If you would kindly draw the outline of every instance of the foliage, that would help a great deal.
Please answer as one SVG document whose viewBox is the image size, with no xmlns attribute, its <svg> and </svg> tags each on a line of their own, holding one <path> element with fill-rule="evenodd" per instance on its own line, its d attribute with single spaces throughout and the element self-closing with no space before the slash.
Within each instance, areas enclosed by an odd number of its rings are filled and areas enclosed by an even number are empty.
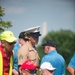
<svg viewBox="0 0 75 75">
<path fill-rule="evenodd" d="M 46 42 L 44 41 L 51 39 L 49 40 L 54 40 L 55 41 L 57 45 L 57 49 L 58 53 L 60 53 L 64 58 L 66 63 L 66 67 L 67 66 L 75 51 L 75 33 L 71 32 L 73 31 L 67 30 L 62 30 L 58 31 L 54 32 L 55 31 L 50 32 L 43 38 L 42 43 Z M 42 58 L 44 54 L 44 53 L 43 49 L 41 45 L 39 45 L 38 48 L 38 52 L 40 56 L 40 58 Z"/>
<path fill-rule="evenodd" d="M 5 14 L 4 11 L 4 7 L 3 9 L 0 5 L 0 33 L 6 29 L 4 28 L 8 28 L 12 27 L 11 22 L 12 21 L 6 21 L 6 22 L 2 20 L 2 18 Z"/>
</svg>

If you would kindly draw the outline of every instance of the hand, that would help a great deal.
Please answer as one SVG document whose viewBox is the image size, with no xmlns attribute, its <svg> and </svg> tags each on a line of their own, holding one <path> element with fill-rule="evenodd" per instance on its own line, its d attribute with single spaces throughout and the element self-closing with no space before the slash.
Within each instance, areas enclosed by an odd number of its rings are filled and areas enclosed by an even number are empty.
<svg viewBox="0 0 75 75">
<path fill-rule="evenodd" d="M 14 69 L 13 69 L 12 73 L 15 75 L 19 75 L 17 71 Z"/>
</svg>

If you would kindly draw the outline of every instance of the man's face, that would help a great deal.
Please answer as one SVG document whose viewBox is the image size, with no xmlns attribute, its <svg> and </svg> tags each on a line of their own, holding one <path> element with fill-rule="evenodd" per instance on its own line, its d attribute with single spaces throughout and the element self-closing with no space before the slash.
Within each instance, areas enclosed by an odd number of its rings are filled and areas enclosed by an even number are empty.
<svg viewBox="0 0 75 75">
<path fill-rule="evenodd" d="M 53 72 L 54 71 L 50 71 L 46 69 L 45 69 L 41 71 L 41 75 L 54 75 Z"/>
<path fill-rule="evenodd" d="M 50 46 L 44 46 L 44 51 L 47 55 L 50 49 Z"/>
<path fill-rule="evenodd" d="M 30 40 L 34 45 L 38 44 L 39 37 L 36 37 L 30 36 Z"/>
<path fill-rule="evenodd" d="M 22 75 L 36 75 L 35 69 L 34 71 L 24 70 L 22 71 Z"/>
<path fill-rule="evenodd" d="M 25 44 L 26 42 L 24 39 L 20 38 L 19 37 L 19 42 L 21 46 Z"/>
<path fill-rule="evenodd" d="M 14 44 L 17 42 L 8 43 L 10 42 L 5 41 L 1 41 L 3 47 L 8 51 L 9 51 L 13 50 Z"/>
</svg>

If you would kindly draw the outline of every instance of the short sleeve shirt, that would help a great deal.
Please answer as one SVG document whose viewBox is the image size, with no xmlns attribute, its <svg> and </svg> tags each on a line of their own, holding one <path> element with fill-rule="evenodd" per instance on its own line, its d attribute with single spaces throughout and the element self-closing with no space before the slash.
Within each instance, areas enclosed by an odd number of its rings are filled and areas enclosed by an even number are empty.
<svg viewBox="0 0 75 75">
<path fill-rule="evenodd" d="M 13 58 L 14 62 L 13 61 L 13 66 L 16 71 L 18 71 L 18 60 L 17 53 L 20 47 L 20 46 L 17 42 L 17 45 L 16 43 L 13 50 L 14 50 Z"/>
<path fill-rule="evenodd" d="M 70 62 L 68 66 L 70 66 L 75 69 L 75 52 L 73 56 L 74 57 L 72 57 Z"/>
<path fill-rule="evenodd" d="M 51 51 L 42 58 L 41 64 L 44 62 L 49 62 L 53 65 L 52 66 L 56 68 L 55 72 L 54 70 L 54 75 L 60 75 L 65 74 L 65 61 L 63 57 L 59 54 L 58 54 L 56 50 L 53 50 Z"/>
<path fill-rule="evenodd" d="M 39 65 L 39 57 L 37 51 L 32 47 L 28 44 L 24 44 L 26 45 L 21 46 L 18 52 L 18 65 L 22 65 L 23 63 L 24 62 L 28 59 L 32 60 L 34 63 L 34 64 Z"/>
</svg>

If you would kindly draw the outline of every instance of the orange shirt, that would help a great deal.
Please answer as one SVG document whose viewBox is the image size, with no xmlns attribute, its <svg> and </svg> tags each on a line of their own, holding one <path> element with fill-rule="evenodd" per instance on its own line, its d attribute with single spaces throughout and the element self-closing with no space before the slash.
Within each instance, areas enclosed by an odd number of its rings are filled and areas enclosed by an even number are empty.
<svg viewBox="0 0 75 75">
<path fill-rule="evenodd" d="M 9 73 L 4 73 L 4 75 L 9 75 Z"/>
</svg>

